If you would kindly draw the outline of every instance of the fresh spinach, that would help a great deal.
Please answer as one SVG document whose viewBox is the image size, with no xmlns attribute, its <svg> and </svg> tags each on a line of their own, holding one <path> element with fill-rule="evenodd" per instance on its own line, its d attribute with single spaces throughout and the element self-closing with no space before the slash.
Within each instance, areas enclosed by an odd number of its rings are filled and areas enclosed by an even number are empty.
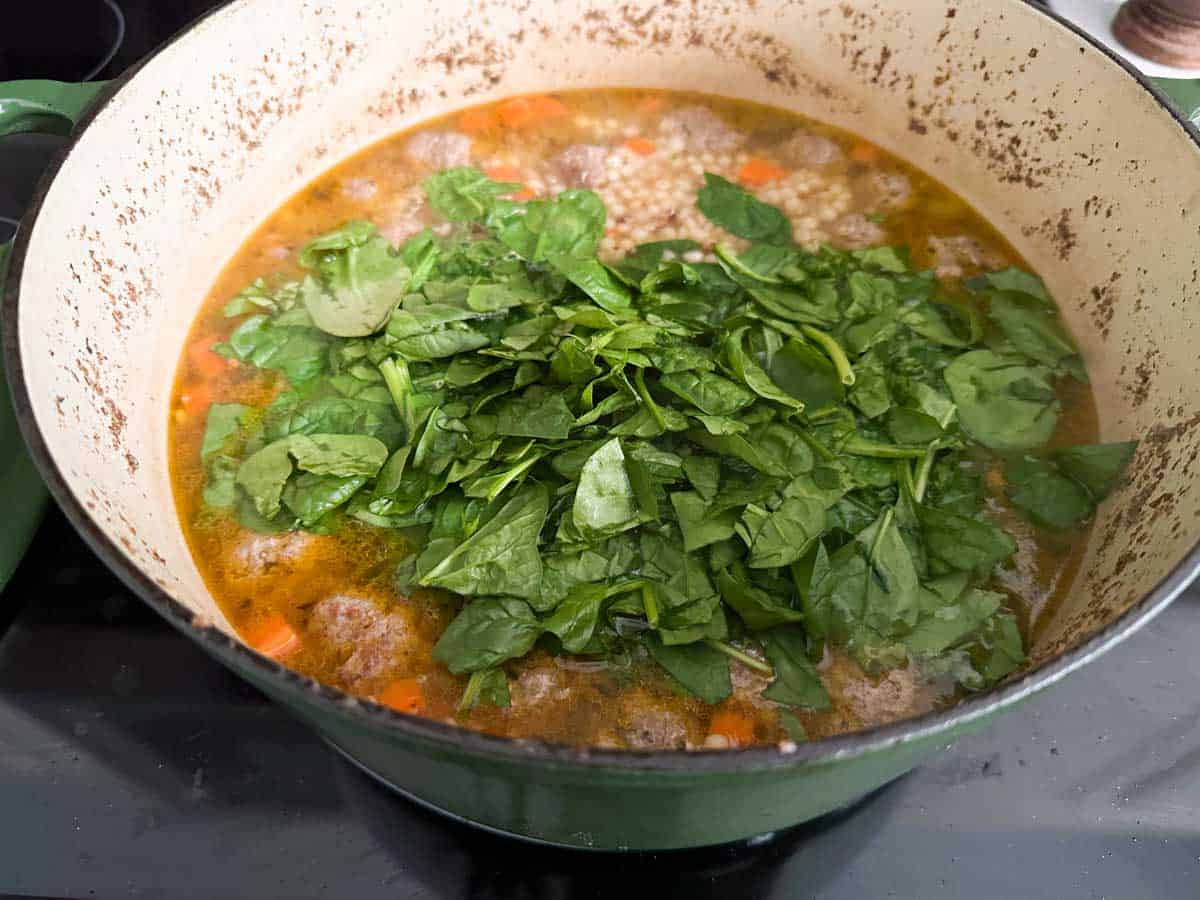
<svg viewBox="0 0 1200 900">
<path fill-rule="evenodd" d="M 438 587 L 466 595 L 500 594 L 529 599 L 538 596 L 542 569 L 541 557 L 538 550 L 538 537 L 548 513 L 549 501 L 547 488 L 537 484 L 524 486 L 498 510 L 488 522 L 455 546 L 421 578 L 421 585 Z"/>
<path fill-rule="evenodd" d="M 815 544 L 826 528 L 825 505 L 815 498 L 803 496 L 787 497 L 777 508 L 771 510 L 752 504 L 746 505 L 736 529 L 749 551 L 746 563 L 750 568 L 775 568 L 788 565 L 800 558 Z"/>
<path fill-rule="evenodd" d="M 339 337 L 356 337 L 370 335 L 381 328 L 409 288 L 413 274 L 397 251 L 379 234 L 371 223 L 356 221 L 317 238 L 304 247 L 299 256 L 300 264 L 312 272 L 301 282 L 300 297 L 315 326 L 325 333 Z"/>
<path fill-rule="evenodd" d="M 664 374 L 658 381 L 661 386 L 709 416 L 728 417 L 754 403 L 754 394 L 730 380 L 711 372 L 684 371 Z"/>
<path fill-rule="evenodd" d="M 433 657 L 456 674 L 480 671 L 492 668 L 507 660 L 523 656 L 531 649 L 543 630 L 533 611 L 525 601 L 511 597 L 482 597 L 466 604 L 442 634 L 433 649 Z"/>
<path fill-rule="evenodd" d="M 698 193 L 697 206 L 710 221 L 733 234 L 746 239 L 771 244 L 787 243 L 791 238 L 791 224 L 784 214 L 777 208 L 758 200 L 754 195 L 718 175 L 705 172 L 705 184 Z"/>
<path fill-rule="evenodd" d="M 1098 502 L 1107 497 L 1132 459 L 1137 448 L 1137 442 L 1131 441 L 1091 445 L 1080 445 L 1059 449 L 1053 452 L 1052 456 L 1057 466 L 1077 483 L 1087 490 L 1093 501 Z"/>
<path fill-rule="evenodd" d="M 734 610 L 750 629 L 757 631 L 785 624 L 803 621 L 804 617 L 800 611 L 787 606 L 769 592 L 756 586 L 751 582 L 747 573 L 735 565 L 718 572 L 717 585 L 725 602 Z"/>
<path fill-rule="evenodd" d="M 521 394 L 504 401 L 496 407 L 496 433 L 502 435 L 553 440 L 567 439 L 576 420 L 562 395 L 535 385 Z"/>
<path fill-rule="evenodd" d="M 689 553 L 734 536 L 738 517 L 738 510 L 734 508 L 715 513 L 710 511 L 707 503 L 698 492 L 677 492 L 669 495 L 683 538 L 684 549 Z"/>
<path fill-rule="evenodd" d="M 485 703 L 501 708 L 508 708 L 511 704 L 511 700 L 507 677 L 501 668 L 474 670 L 469 678 L 457 708 L 459 714 L 467 713 L 481 703 Z"/>
<path fill-rule="evenodd" d="M 688 692 L 706 703 L 713 704 L 719 703 L 733 693 L 728 657 L 704 643 L 692 643 L 680 645 L 667 645 L 652 633 L 648 633 L 645 639 L 647 647 L 655 661 Z"/>
<path fill-rule="evenodd" d="M 1027 455 L 1007 459 L 1004 472 L 1006 491 L 1013 505 L 1037 525 L 1056 530 L 1063 530 L 1075 527 L 1091 516 L 1100 502 L 1107 496 L 1132 458 L 1136 448 L 1136 442 L 1121 442 L 1112 444 L 1082 445 L 1059 449 L 1044 458 Z"/>
<path fill-rule="evenodd" d="M 984 518 L 972 518 L 929 506 L 918 506 L 917 516 L 925 546 L 930 557 L 944 570 L 989 570 L 1015 553 L 1017 548 L 1014 540 L 996 524 Z"/>
<path fill-rule="evenodd" d="M 332 341 L 329 336 L 313 327 L 306 312 L 299 316 L 292 315 L 295 309 L 274 318 L 264 315 L 256 315 L 246 319 L 233 331 L 228 341 L 214 347 L 214 352 L 258 368 L 279 371 L 294 387 L 307 384 L 327 371 L 328 363 L 327 353 Z"/>
<path fill-rule="evenodd" d="M 238 468 L 237 449 L 243 438 L 243 431 L 254 416 L 254 411 L 249 407 L 238 403 L 223 404 L 215 403 L 210 406 L 200 450 L 201 462 L 205 471 L 205 481 L 203 491 L 204 502 L 213 507 L 231 507 L 237 502 L 236 477 Z"/>
<path fill-rule="evenodd" d="M 509 199 L 517 186 L 461 167 L 432 174 L 424 184 L 430 207 L 450 225 L 393 249 L 369 222 L 351 222 L 310 242 L 300 254 L 302 280 L 260 279 L 230 301 L 225 313 L 240 320 L 217 352 L 287 383 L 263 410 L 223 402 L 211 406 L 200 450 L 206 505 L 256 531 L 334 531 L 348 518 L 375 528 L 421 529 L 394 580 L 403 592 L 437 587 L 462 605 L 436 644 L 434 658 L 467 679 L 459 710 L 509 703 L 505 663 L 540 645 L 550 653 L 633 659 L 645 653 L 685 691 L 711 704 L 731 695 L 730 658 L 771 677 L 763 697 L 787 708 L 820 711 L 831 703 L 813 661 L 831 644 L 873 673 L 904 663 L 978 691 L 1015 671 L 1025 660 L 1020 633 L 1004 597 L 987 586 L 1017 547 L 984 502 L 983 477 L 1003 463 L 1003 489 L 1011 506 L 1041 527 L 1068 529 L 1084 522 L 1119 481 L 1137 446 L 1133 442 L 1047 449 L 1058 422 L 1057 378 L 1087 375 L 1040 279 L 1013 268 L 972 279 L 963 293 L 940 287 L 933 272 L 915 272 L 902 248 L 810 251 L 794 244 L 785 214 L 718 175 L 708 174 L 696 202 L 709 221 L 751 244 L 742 252 L 718 244 L 715 262 L 679 258 L 704 247 L 690 240 L 655 241 L 614 262 L 598 256 L 608 217 L 598 194 L 582 189 L 524 203 Z M 785 710 L 779 718 L 794 739 L 804 739 L 800 721 Z"/>
<path fill-rule="evenodd" d="M 1001 354 L 991 350 L 973 350 L 958 357 L 945 369 L 945 380 L 958 409 L 963 428 L 969 437 L 994 450 L 1006 452 L 1030 449 L 1046 443 L 1053 433 L 1058 417 L 1060 405 L 1050 380 L 1051 372 L 1045 367 L 1029 363 L 1018 356 Z"/>
<path fill-rule="evenodd" d="M 475 328 L 469 321 L 480 318 L 480 314 L 472 310 L 441 304 L 429 304 L 397 309 L 388 320 L 384 342 L 389 349 L 410 361 L 429 361 L 487 347 L 493 341 L 487 334 Z"/>
<path fill-rule="evenodd" d="M 619 438 L 615 438 L 601 445 L 588 459 L 581 470 L 572 508 L 572 522 L 581 534 L 602 535 L 624 530 L 636 524 L 638 516 L 638 504 L 626 467 L 626 461 Z"/>
<path fill-rule="evenodd" d="M 439 171 L 425 180 L 424 189 L 430 205 L 450 221 L 458 222 L 482 219 L 492 208 L 497 198 L 521 190 L 520 184 L 491 181 L 482 171 L 469 167 L 458 167 Z"/>
<path fill-rule="evenodd" d="M 795 626 L 774 628 L 762 634 L 761 638 L 764 652 L 775 670 L 775 679 L 763 692 L 763 697 L 788 706 L 818 711 L 829 709 L 832 704 L 814 664 L 809 660 L 808 639 L 803 629 Z"/>
</svg>

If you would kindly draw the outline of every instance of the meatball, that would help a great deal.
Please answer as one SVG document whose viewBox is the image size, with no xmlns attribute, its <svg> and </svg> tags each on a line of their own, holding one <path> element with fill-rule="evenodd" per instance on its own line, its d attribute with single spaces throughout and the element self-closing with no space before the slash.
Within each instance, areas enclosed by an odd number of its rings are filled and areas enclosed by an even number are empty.
<svg viewBox="0 0 1200 900">
<path fill-rule="evenodd" d="M 686 746 L 690 737 L 688 723 L 684 715 L 670 708 L 666 702 L 645 691 L 637 689 L 622 698 L 619 723 L 619 735 L 629 748 L 640 749 L 680 749 Z"/>
<path fill-rule="evenodd" d="M 430 208 L 421 197 L 414 197 L 408 204 L 399 206 L 383 217 L 379 227 L 380 233 L 394 245 L 399 246 L 415 235 L 431 225 L 433 221 Z"/>
<path fill-rule="evenodd" d="M 762 692 L 771 684 L 771 679 L 759 672 L 735 661 L 730 666 L 733 697 L 744 704 L 760 709 L 772 709 L 776 706 L 774 702 L 763 697 Z"/>
<path fill-rule="evenodd" d="M 845 655 L 837 654 L 830 657 L 828 666 L 822 674 L 835 706 L 844 712 L 848 727 L 868 727 L 925 711 L 932 705 L 920 689 L 918 672 L 914 667 L 892 669 L 878 679 L 869 678 L 858 665 Z"/>
<path fill-rule="evenodd" d="M 832 230 L 835 244 L 843 249 L 861 249 L 882 244 L 887 236 L 884 229 L 861 213 L 850 213 L 843 216 L 834 223 Z"/>
<path fill-rule="evenodd" d="M 338 651 L 350 653 L 338 669 L 338 675 L 349 684 L 379 677 L 409 660 L 415 652 L 418 639 L 405 610 L 399 608 L 386 612 L 372 600 L 351 595 L 337 595 L 324 599 L 312 609 L 309 626 Z"/>
<path fill-rule="evenodd" d="M 336 556 L 336 547 L 330 538 L 302 532 L 280 534 L 247 534 L 224 548 L 217 562 L 222 574 L 233 590 L 260 594 L 278 592 L 279 587 L 325 559 Z"/>
<path fill-rule="evenodd" d="M 316 543 L 316 536 L 305 532 L 293 532 L 281 534 L 249 534 L 237 542 L 232 549 L 232 557 L 249 573 L 263 573 L 279 564 L 294 561 L 300 557 Z"/>
<path fill-rule="evenodd" d="M 376 183 L 373 179 L 364 177 L 355 177 L 342 182 L 341 187 L 342 193 L 353 201 L 367 201 L 376 195 L 378 189 Z"/>
<path fill-rule="evenodd" d="M 566 683 L 566 673 L 548 658 L 538 663 L 528 665 L 510 685 L 511 698 L 514 708 L 532 707 L 567 700 L 571 696 Z"/>
<path fill-rule="evenodd" d="M 904 206 L 910 198 L 912 193 L 912 186 L 908 177 L 901 172 L 889 171 L 875 171 L 870 177 L 870 189 L 878 207 L 886 209 L 894 209 Z"/>
<path fill-rule="evenodd" d="M 427 131 L 416 134 L 405 145 L 406 154 L 416 160 L 438 169 L 466 165 L 469 163 L 472 140 L 467 135 L 456 132 Z"/>
<path fill-rule="evenodd" d="M 590 187 L 599 183 L 605 177 L 608 154 L 607 149 L 598 145 L 576 144 L 570 146 L 555 158 L 553 162 L 554 169 L 562 180 L 571 187 Z"/>
<path fill-rule="evenodd" d="M 782 163 L 792 166 L 823 166 L 831 164 L 841 159 L 842 151 L 839 145 L 833 140 L 798 129 L 791 137 L 781 141 L 774 151 Z"/>
<path fill-rule="evenodd" d="M 667 133 L 680 135 L 686 144 L 693 149 L 708 151 L 719 151 L 732 149 L 745 141 L 745 135 L 731 128 L 714 111 L 702 106 L 694 106 L 681 109 L 664 117 L 660 128 Z"/>
<path fill-rule="evenodd" d="M 929 248 L 933 257 L 936 273 L 941 278 L 960 278 L 969 270 L 992 270 L 1004 266 L 1004 261 L 1000 256 L 984 247 L 971 236 L 960 235 L 947 237 L 932 237 L 929 242 Z"/>
</svg>

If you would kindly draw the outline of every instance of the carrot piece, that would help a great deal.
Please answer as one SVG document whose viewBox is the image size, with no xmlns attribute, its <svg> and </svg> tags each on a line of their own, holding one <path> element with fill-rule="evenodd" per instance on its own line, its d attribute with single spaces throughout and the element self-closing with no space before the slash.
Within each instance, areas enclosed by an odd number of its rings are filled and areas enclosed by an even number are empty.
<svg viewBox="0 0 1200 900">
<path fill-rule="evenodd" d="M 206 384 L 199 382 L 189 384 L 187 388 L 180 396 L 180 404 L 185 411 L 190 414 L 199 414 L 207 410 L 213 401 L 212 389 Z"/>
<path fill-rule="evenodd" d="M 495 181 L 520 183 L 521 179 L 519 170 L 514 166 L 507 164 L 499 164 L 485 170 L 485 174 L 491 179 Z M 519 190 L 510 195 L 512 199 L 518 202 L 524 202 L 536 196 L 535 192 L 531 189 L 522 185 Z"/>
<path fill-rule="evenodd" d="M 852 160 L 862 163 L 870 163 L 876 161 L 881 156 L 881 151 L 875 145 L 865 142 L 860 142 L 850 149 L 849 155 Z"/>
<path fill-rule="evenodd" d="M 767 160 L 755 157 L 746 162 L 738 172 L 738 180 L 749 186 L 759 186 L 783 178 L 787 173 L 785 169 Z"/>
<path fill-rule="evenodd" d="M 187 355 L 192 368 L 201 376 L 209 378 L 219 375 L 227 370 L 227 362 L 224 358 L 213 352 L 212 347 L 217 341 L 212 337 L 207 337 L 192 343 L 188 348 Z"/>
<path fill-rule="evenodd" d="M 413 714 L 419 714 L 424 710 L 425 704 L 423 692 L 420 682 L 415 678 L 407 678 L 394 681 L 387 685 L 377 697 L 378 702 L 402 712 Z"/>
<path fill-rule="evenodd" d="M 709 727 L 709 733 L 725 736 L 733 745 L 746 746 L 754 742 L 754 721 L 749 717 L 736 711 L 722 710 L 717 712 L 712 716 Z"/>
<path fill-rule="evenodd" d="M 634 137 L 626 140 L 623 145 L 632 152 L 639 155 L 649 155 L 653 153 L 655 149 L 655 144 L 652 140 L 642 137 Z"/>
<path fill-rule="evenodd" d="M 486 108 L 476 108 L 464 111 L 458 118 L 458 125 L 461 130 L 468 133 L 475 134 L 491 129 L 498 124 L 498 117 L 493 110 Z"/>
<path fill-rule="evenodd" d="M 546 95 L 532 97 L 533 109 L 539 119 L 547 119 L 566 115 L 569 111 L 567 106 L 561 101 L 556 98 Z"/>
<path fill-rule="evenodd" d="M 519 170 L 513 165 L 500 163 L 485 170 L 485 174 L 491 179 L 495 181 L 506 182 L 519 182 L 521 178 Z"/>
<path fill-rule="evenodd" d="M 297 633 L 280 614 L 275 613 L 251 628 L 246 635 L 247 641 L 251 647 L 265 655 L 279 660 L 300 648 L 300 639 Z"/>
<path fill-rule="evenodd" d="M 499 104 L 496 110 L 502 124 L 511 128 L 525 128 L 565 114 L 569 111 L 561 101 L 546 95 L 511 98 Z"/>
</svg>

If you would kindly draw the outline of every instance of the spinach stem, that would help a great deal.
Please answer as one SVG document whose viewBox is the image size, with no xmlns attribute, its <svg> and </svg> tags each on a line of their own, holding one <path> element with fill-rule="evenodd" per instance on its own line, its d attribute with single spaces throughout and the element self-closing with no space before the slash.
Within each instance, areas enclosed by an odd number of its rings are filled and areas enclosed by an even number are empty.
<svg viewBox="0 0 1200 900">
<path fill-rule="evenodd" d="M 379 368 L 391 397 L 408 432 L 407 438 L 411 441 L 415 423 L 412 403 L 413 387 L 407 365 L 402 359 L 398 362 L 390 357 L 379 363 Z"/>
<path fill-rule="evenodd" d="M 843 385 L 848 386 L 855 385 L 856 377 L 850 362 L 837 340 L 828 334 L 807 324 L 800 324 L 801 332 L 820 346 L 830 358 Z"/>
<path fill-rule="evenodd" d="M 842 447 L 844 451 L 853 455 L 887 459 L 921 459 L 926 453 L 928 449 L 919 447 L 909 447 L 880 443 L 856 436 L 851 436 Z"/>
<path fill-rule="evenodd" d="M 913 487 L 913 496 L 917 503 L 922 502 L 929 480 L 936 453 L 935 449 L 931 446 L 926 452 L 917 466 Z"/>
<path fill-rule="evenodd" d="M 657 628 L 659 623 L 659 612 L 653 586 L 648 582 L 642 585 L 642 596 L 645 614 L 647 621 L 652 628 Z"/>
<path fill-rule="evenodd" d="M 486 476 L 476 479 L 465 485 L 465 494 L 469 497 L 477 497 L 481 488 L 486 488 L 484 496 L 489 503 L 495 500 L 508 486 L 521 477 L 538 462 L 542 459 L 545 453 L 538 453 L 507 470 L 491 476 Z"/>
<path fill-rule="evenodd" d="M 763 674 L 772 676 L 776 673 L 770 665 L 743 652 L 726 642 L 711 638 L 704 641 L 710 647 L 740 662 L 750 668 Z"/>
<path fill-rule="evenodd" d="M 719 243 L 714 246 L 714 253 L 727 269 L 757 281 L 769 284 L 783 284 L 782 280 L 776 277 L 760 273 L 752 269 L 740 260 L 733 248 L 726 244 Z"/>
<path fill-rule="evenodd" d="M 658 425 L 665 430 L 667 430 L 667 424 L 657 404 L 650 395 L 645 384 L 643 369 L 637 368 L 634 375 L 635 384 L 639 395 L 645 404 Z"/>
<path fill-rule="evenodd" d="M 873 539 L 869 553 L 869 559 L 873 567 L 877 558 L 878 550 L 884 536 L 891 525 L 894 517 L 895 507 L 889 507 L 883 515 L 880 521 L 880 526 Z"/>
<path fill-rule="evenodd" d="M 473 672 L 470 676 L 456 709 L 459 714 L 466 713 L 475 706 L 487 673 L 486 669 Z"/>
<path fill-rule="evenodd" d="M 830 461 L 836 458 L 837 455 L 802 428 L 797 431 L 804 443 L 808 445 L 812 451 L 824 461 Z"/>
</svg>

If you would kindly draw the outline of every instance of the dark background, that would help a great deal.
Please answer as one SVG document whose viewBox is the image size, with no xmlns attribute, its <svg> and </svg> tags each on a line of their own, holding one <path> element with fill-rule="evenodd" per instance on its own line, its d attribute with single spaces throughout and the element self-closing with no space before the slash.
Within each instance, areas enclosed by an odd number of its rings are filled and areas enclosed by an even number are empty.
<svg viewBox="0 0 1200 900">
<path fill-rule="evenodd" d="M 61 897 L 609 898 L 613 896 L 779 898 L 1196 898 L 1200 890 L 1200 596 L 1190 592 L 1148 627 L 1089 667 L 1009 713 L 848 813 L 776 836 L 762 844 L 673 853 L 616 856 L 536 849 L 457 826 L 384 792 L 325 747 L 317 738 L 162 623 L 112 577 L 52 508 L 18 574 L 0 597 L 0 892 Z M 0 0 L 0 77 L 81 78 L 102 62 L 116 34 L 115 20 L 104 0 Z M 111 78 L 212 4 L 190 0 L 118 0 L 127 17 L 124 43 L 98 75 Z M 0 217 L 17 218 L 58 139 L 23 137 L 0 141 Z"/>
</svg>

